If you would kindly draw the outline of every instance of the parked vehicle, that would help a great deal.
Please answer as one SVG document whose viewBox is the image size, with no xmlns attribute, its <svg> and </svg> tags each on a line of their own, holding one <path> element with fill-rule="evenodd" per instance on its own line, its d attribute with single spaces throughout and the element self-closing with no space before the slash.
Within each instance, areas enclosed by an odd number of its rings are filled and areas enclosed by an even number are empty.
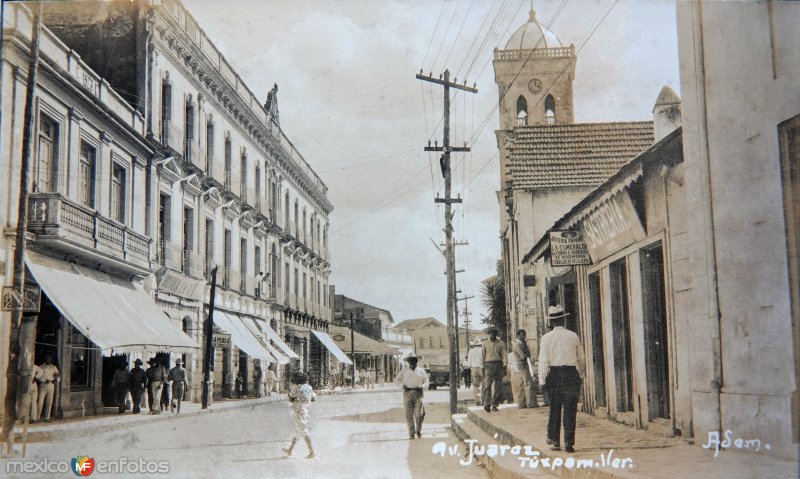
<svg viewBox="0 0 800 479">
<path fill-rule="evenodd" d="M 426 372 L 428 373 L 429 377 L 429 389 L 434 390 L 439 387 L 449 386 L 449 367 L 446 365 L 434 365 L 429 368 L 426 368 Z"/>
</svg>

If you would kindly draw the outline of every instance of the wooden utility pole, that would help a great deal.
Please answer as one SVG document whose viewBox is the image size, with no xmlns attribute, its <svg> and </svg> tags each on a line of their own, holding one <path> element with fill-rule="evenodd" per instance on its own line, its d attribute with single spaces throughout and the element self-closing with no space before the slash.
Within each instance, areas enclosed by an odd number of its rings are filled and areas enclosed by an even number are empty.
<svg viewBox="0 0 800 479">
<path fill-rule="evenodd" d="M 452 203 L 462 203 L 461 198 L 451 199 L 452 189 L 450 157 L 451 152 L 466 152 L 471 150 L 467 147 L 450 147 L 450 87 L 477 94 L 477 88 L 467 86 L 466 81 L 462 84 L 451 82 L 449 70 L 445 70 L 442 76 L 437 79 L 430 75 L 426 76 L 420 71 L 415 78 L 444 86 L 444 96 L 443 142 L 442 146 L 428 146 L 423 149 L 427 151 L 442 151 L 440 165 L 445 181 L 445 199 L 437 197 L 435 203 L 445 203 L 445 218 L 447 281 L 447 325 L 450 342 L 449 346 L 450 372 L 450 412 L 454 415 L 457 411 L 457 381 L 458 377 L 457 338 L 455 334 L 455 325 L 457 320 L 455 316 L 456 306 L 455 267 L 452 220 Z"/>
<path fill-rule="evenodd" d="M 464 318 L 465 336 L 465 341 L 469 348 L 470 339 L 469 335 L 470 333 L 469 328 L 471 323 L 469 317 L 472 313 L 469 312 L 468 307 L 468 299 L 474 298 L 474 296 L 468 296 L 460 299 L 465 301 L 465 307 L 463 313 Z"/>
<path fill-rule="evenodd" d="M 354 316 L 352 312 L 350 314 L 350 322 L 351 350 L 352 372 L 351 380 L 352 382 L 352 387 L 355 388 L 356 383 L 355 379 L 356 373 L 356 362 L 354 354 Z"/>
<path fill-rule="evenodd" d="M 7 383 L 4 405 L 3 435 L 6 446 L 4 455 L 10 457 L 16 454 L 14 447 L 14 427 L 19 415 L 23 418 L 25 423 L 29 422 L 30 408 L 33 358 L 35 345 L 36 325 L 37 316 L 22 317 L 22 301 L 12 309 L 9 339 L 9 358 L 6 375 Z M 20 189 L 18 201 L 17 224 L 15 237 L 14 264 L 12 282 L 14 290 L 22 297 L 25 281 L 24 256 L 26 245 L 29 170 L 34 122 L 33 108 L 39 60 L 39 47 L 41 27 L 41 3 L 37 3 L 34 11 L 32 39 L 26 90 L 23 131 L 23 139 L 20 170 Z"/>
<path fill-rule="evenodd" d="M 211 272 L 211 283 L 208 320 L 206 320 L 204 360 L 203 369 L 203 379 L 202 402 L 201 409 L 207 409 L 212 392 L 209 387 L 212 361 L 214 352 L 213 345 L 213 318 L 215 307 L 216 279 L 219 266 L 214 266 Z"/>
</svg>

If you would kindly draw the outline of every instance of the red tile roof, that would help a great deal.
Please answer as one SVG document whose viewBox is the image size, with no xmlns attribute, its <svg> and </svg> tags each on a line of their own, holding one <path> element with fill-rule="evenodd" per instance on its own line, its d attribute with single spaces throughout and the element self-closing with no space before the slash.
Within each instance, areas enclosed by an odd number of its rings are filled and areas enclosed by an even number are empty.
<svg viewBox="0 0 800 479">
<path fill-rule="evenodd" d="M 529 189 L 558 187 L 597 186 L 617 172 L 623 165 L 654 143 L 653 123 L 649 121 L 637 122 L 590 123 L 555 125 L 525 126 L 516 127 L 510 135 L 511 143 L 508 148 L 510 157 L 508 163 L 511 185 L 514 189 Z"/>
</svg>

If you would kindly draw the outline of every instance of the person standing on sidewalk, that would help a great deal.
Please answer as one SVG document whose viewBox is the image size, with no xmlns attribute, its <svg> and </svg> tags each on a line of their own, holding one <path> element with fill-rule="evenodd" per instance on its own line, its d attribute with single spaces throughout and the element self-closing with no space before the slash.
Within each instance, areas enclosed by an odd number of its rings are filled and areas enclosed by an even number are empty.
<svg viewBox="0 0 800 479">
<path fill-rule="evenodd" d="M 183 397 L 188 385 L 186 379 L 186 371 L 182 366 L 182 360 L 178 357 L 175 361 L 175 366 L 168 372 L 168 379 L 172 385 L 172 402 L 170 405 L 170 413 L 174 412 L 174 406 L 177 405 L 177 414 L 179 414 Z"/>
<path fill-rule="evenodd" d="M 164 359 L 166 360 L 162 360 L 161 366 L 163 367 L 165 374 L 165 378 L 162 389 L 162 394 L 160 398 L 161 404 L 161 410 L 165 411 L 169 410 L 171 402 L 170 401 L 171 384 L 167 374 L 169 369 L 168 367 L 169 365 L 168 360 Z"/>
<path fill-rule="evenodd" d="M 530 350 L 527 344 L 526 337 L 526 331 L 523 329 L 519 329 L 513 347 L 516 362 L 515 367 L 515 372 L 512 378 L 513 395 L 517 401 L 519 408 L 538 407 L 538 401 L 536 396 L 536 392 L 529 366 Z"/>
<path fill-rule="evenodd" d="M 382 369 L 377 372 L 377 377 L 378 383 L 381 388 L 383 388 L 385 381 L 385 373 Z"/>
<path fill-rule="evenodd" d="M 254 394 L 256 398 L 260 398 L 262 395 L 261 389 L 262 379 L 262 371 L 260 367 L 256 367 L 254 372 L 253 379 L 253 386 Z"/>
<path fill-rule="evenodd" d="M 410 355 L 404 359 L 407 363 L 394 379 L 395 384 L 402 387 L 403 391 L 403 401 L 408 430 L 410 439 L 421 438 L 421 428 L 425 415 L 424 407 L 422 401 L 424 394 L 424 390 L 429 386 L 429 380 L 428 375 L 423 368 L 417 368 L 418 357 L 414 355 Z"/>
<path fill-rule="evenodd" d="M 141 409 L 140 405 L 142 398 L 146 381 L 145 371 L 140 367 L 144 362 L 138 358 L 134 362 L 134 368 L 128 373 L 128 385 L 132 397 L 133 405 L 133 414 L 139 414 Z"/>
<path fill-rule="evenodd" d="M 115 403 L 117 403 L 119 415 L 125 412 L 125 401 L 128 390 L 128 372 L 126 364 L 121 363 L 115 371 L 112 377 L 112 386 L 114 393 Z"/>
<path fill-rule="evenodd" d="M 46 355 L 44 358 L 44 362 L 40 367 L 42 371 L 39 381 L 38 394 L 38 402 L 39 416 L 46 422 L 50 422 L 50 418 L 55 390 L 55 386 L 60 376 L 58 368 L 52 364 L 52 356 Z"/>
<path fill-rule="evenodd" d="M 582 380 L 581 373 L 584 364 L 583 349 L 577 334 L 564 328 L 565 320 L 568 315 L 560 305 L 548 307 L 548 317 L 554 328 L 542 337 L 539 356 L 539 375 L 541 385 L 548 391 L 550 406 L 547 436 L 547 443 L 551 445 L 553 450 L 560 450 L 560 438 L 562 414 L 563 409 L 564 441 L 566 452 L 574 452 L 577 403 Z"/>
<path fill-rule="evenodd" d="M 147 379 L 148 398 L 149 414 L 160 414 L 162 411 L 161 407 L 162 391 L 163 385 L 166 378 L 166 369 L 158 362 L 156 358 L 153 358 L 149 360 L 150 367 L 144 372 Z"/>
<path fill-rule="evenodd" d="M 39 394 L 38 383 L 43 374 L 43 370 L 38 365 L 34 364 L 31 371 L 32 377 L 31 391 L 30 412 L 29 422 L 34 423 L 38 421 L 39 415 L 38 400 Z"/>
<path fill-rule="evenodd" d="M 507 356 L 505 344 L 497 336 L 499 331 L 494 327 L 490 327 L 488 331 L 490 338 L 484 341 L 482 347 L 484 380 L 482 386 L 482 399 L 485 412 L 497 411 L 503 395 L 503 379 L 507 365 Z"/>
<path fill-rule="evenodd" d="M 471 373 L 471 379 L 474 392 L 475 401 L 477 406 L 481 406 L 482 404 L 481 398 L 483 377 L 483 354 L 480 340 L 477 339 L 471 342 L 467 360 L 467 365 L 470 369 Z"/>
<path fill-rule="evenodd" d="M 265 387 L 267 396 L 272 396 L 273 385 L 276 383 L 277 379 L 276 373 L 273 369 L 273 365 L 270 365 L 266 371 L 265 380 Z"/>
</svg>

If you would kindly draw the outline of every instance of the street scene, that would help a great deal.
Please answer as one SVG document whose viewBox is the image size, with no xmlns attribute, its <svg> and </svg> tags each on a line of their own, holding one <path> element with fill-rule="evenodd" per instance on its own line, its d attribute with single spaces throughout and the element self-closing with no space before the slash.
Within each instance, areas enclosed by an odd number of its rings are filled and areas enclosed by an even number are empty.
<svg viewBox="0 0 800 479">
<path fill-rule="evenodd" d="M 798 477 L 800 463 L 800 3 L 791 1 L 649 0 L 68 0 L 2 2 L 0 74 L 0 424 L 0 477 L 397 478 L 528 478 L 532 477 L 701 478 Z"/>
</svg>

